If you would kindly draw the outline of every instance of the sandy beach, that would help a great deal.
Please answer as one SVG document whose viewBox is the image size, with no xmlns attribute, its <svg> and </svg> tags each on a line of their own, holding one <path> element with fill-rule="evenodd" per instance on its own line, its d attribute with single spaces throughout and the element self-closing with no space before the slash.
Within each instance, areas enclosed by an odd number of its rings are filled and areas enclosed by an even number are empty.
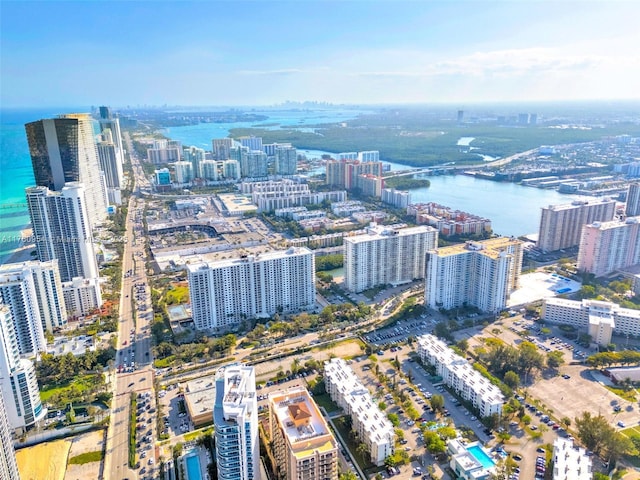
<svg viewBox="0 0 640 480">
<path fill-rule="evenodd" d="M 24 243 L 10 255 L 4 258 L 1 263 L 2 264 L 19 263 L 35 259 L 36 257 L 32 255 L 32 252 L 35 252 L 35 244 L 32 242 L 28 243 Z M 31 240 L 33 232 L 30 227 L 22 230 L 21 233 L 21 238 Z"/>
</svg>

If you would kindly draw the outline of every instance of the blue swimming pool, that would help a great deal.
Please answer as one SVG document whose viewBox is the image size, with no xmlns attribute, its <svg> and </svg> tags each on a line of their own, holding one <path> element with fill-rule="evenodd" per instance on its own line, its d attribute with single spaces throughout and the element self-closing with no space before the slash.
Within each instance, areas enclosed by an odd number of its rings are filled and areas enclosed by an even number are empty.
<svg viewBox="0 0 640 480">
<path fill-rule="evenodd" d="M 191 455 L 185 458 L 188 480 L 202 480 L 202 476 L 199 459 L 197 455 Z"/>
<path fill-rule="evenodd" d="M 478 445 L 473 446 L 466 448 L 470 454 L 479 461 L 483 468 L 492 468 L 495 464 L 494 460 L 490 458 L 488 454 Z"/>
</svg>

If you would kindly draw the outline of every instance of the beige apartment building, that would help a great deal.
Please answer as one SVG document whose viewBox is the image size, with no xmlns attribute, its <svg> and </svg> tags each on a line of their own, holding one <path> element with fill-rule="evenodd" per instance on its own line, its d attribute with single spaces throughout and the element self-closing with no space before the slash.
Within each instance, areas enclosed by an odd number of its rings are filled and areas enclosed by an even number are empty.
<svg viewBox="0 0 640 480">
<path fill-rule="evenodd" d="M 317 406 L 307 390 L 302 388 L 295 388 L 285 391 L 272 393 L 269 397 L 270 437 L 273 444 L 273 451 L 277 465 L 276 479 L 284 480 L 338 480 L 338 448 L 336 440 L 328 427 Z"/>
</svg>

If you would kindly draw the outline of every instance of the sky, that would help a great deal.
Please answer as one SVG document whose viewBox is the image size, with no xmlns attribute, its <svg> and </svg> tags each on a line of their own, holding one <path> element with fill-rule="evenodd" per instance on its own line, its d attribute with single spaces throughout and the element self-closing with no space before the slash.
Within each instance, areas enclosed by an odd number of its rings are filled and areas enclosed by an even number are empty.
<svg viewBox="0 0 640 480">
<path fill-rule="evenodd" d="M 640 1 L 523 0 L 484 1 L 376 0 L 324 1 L 319 0 L 275 1 L 267 0 L 239 1 L 4 1 L 0 1 L 0 105 L 4 108 L 108 104 L 117 107 L 148 105 L 270 105 L 288 101 L 314 101 L 351 104 L 438 103 L 620 99 L 640 99 Z"/>
</svg>

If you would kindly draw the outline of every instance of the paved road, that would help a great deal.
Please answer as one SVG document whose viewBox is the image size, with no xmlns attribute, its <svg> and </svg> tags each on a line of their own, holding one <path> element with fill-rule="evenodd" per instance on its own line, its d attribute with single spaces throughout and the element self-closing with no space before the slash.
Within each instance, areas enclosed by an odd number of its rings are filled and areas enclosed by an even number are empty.
<svg viewBox="0 0 640 480">
<path fill-rule="evenodd" d="M 123 273 L 120 301 L 120 319 L 118 331 L 118 350 L 116 362 L 117 375 L 113 393 L 115 398 L 112 403 L 111 422 L 108 429 L 105 462 L 105 478 L 116 480 L 139 478 L 139 472 L 128 467 L 130 404 L 131 393 L 151 392 L 152 403 L 156 400 L 153 391 L 153 372 L 149 323 L 153 316 L 150 312 L 150 294 L 148 290 L 144 259 L 139 255 L 144 254 L 144 241 L 134 240 L 142 234 L 133 231 L 140 227 L 142 218 L 143 200 L 132 194 L 129 201 L 123 258 Z M 137 160 L 133 158 L 136 185 L 140 185 L 143 175 Z M 134 284 L 143 285 L 145 299 L 135 300 Z M 144 472 L 154 478 L 153 467 L 145 464 Z M 150 457 L 157 464 L 155 449 L 147 454 L 147 462 Z M 129 137 L 125 133 L 125 140 L 130 152 L 134 152 Z M 152 421 L 149 426 L 152 430 L 152 438 L 156 438 L 155 432 L 156 422 Z M 128 373 L 126 368 L 134 361 L 137 369 Z M 134 322 L 134 308 L 138 309 L 144 303 L 144 308 L 138 311 L 137 321 Z"/>
</svg>

